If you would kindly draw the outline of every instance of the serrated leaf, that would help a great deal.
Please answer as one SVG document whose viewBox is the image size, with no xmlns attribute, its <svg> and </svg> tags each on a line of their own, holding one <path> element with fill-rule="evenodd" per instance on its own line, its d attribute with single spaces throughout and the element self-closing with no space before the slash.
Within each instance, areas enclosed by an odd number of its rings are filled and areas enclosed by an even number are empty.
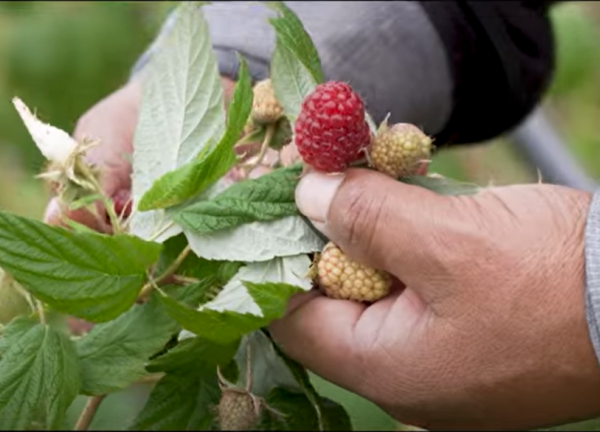
<svg viewBox="0 0 600 432">
<path fill-rule="evenodd" d="M 40 222 L 0 211 L 0 265 L 7 271 L 28 291 L 57 310 L 94 322 L 104 322 L 115 318 L 132 306 L 146 277 L 146 269 L 155 262 L 160 253 L 161 245 L 144 241 L 128 235 L 107 236 L 95 233 L 74 233 L 58 227 L 52 227 Z"/>
<path fill-rule="evenodd" d="M 190 373 L 195 374 L 202 370 L 209 372 L 213 370 L 215 365 L 224 365 L 232 359 L 236 352 L 238 345 L 238 340 L 228 344 L 216 344 L 199 337 L 193 337 L 182 340 L 173 348 L 166 353 L 154 359 L 147 365 L 146 369 L 150 372 L 161 372 L 186 374 Z"/>
<path fill-rule="evenodd" d="M 146 374 L 145 366 L 151 356 L 161 350 L 179 327 L 162 309 L 154 295 L 148 303 L 134 306 L 129 311 L 110 322 L 94 326 L 90 332 L 82 338 L 75 341 L 81 369 L 82 382 L 81 393 L 91 395 L 108 394 L 127 387 Z"/>
<path fill-rule="evenodd" d="M 238 80 L 227 113 L 227 120 L 225 132 L 216 146 L 210 150 L 204 151 L 200 157 L 173 171 L 168 172 L 156 181 L 144 195 L 138 204 L 138 209 L 142 211 L 170 207 L 181 203 L 199 193 L 213 184 L 233 167 L 238 160 L 233 148 L 242 133 L 251 112 L 253 95 L 251 79 L 249 75 L 245 61 L 240 58 L 240 68 L 238 74 Z"/>
<path fill-rule="evenodd" d="M 422 187 L 442 195 L 470 195 L 475 194 L 482 190 L 482 188 L 475 184 L 458 181 L 444 177 L 427 175 L 427 176 L 420 175 L 416 176 L 409 176 L 401 179 L 402 182 L 408 184 Z"/>
<path fill-rule="evenodd" d="M 269 19 L 276 33 L 277 44 L 283 46 L 293 54 L 304 66 L 312 76 L 314 82 L 319 83 L 323 82 L 323 74 L 321 68 L 321 64 L 317 50 L 313 43 L 311 38 L 305 29 L 301 21 L 292 10 L 281 1 L 274 1 L 272 2 L 265 2 L 266 6 L 279 12 L 281 17 Z"/>
<path fill-rule="evenodd" d="M 65 334 L 26 318 L 18 318 L 10 324 L 0 340 L 0 352 L 2 356 L 0 363 L 0 430 L 21 430 L 29 428 L 34 420 L 43 419 L 45 429 L 60 429 L 66 412 L 78 393 L 80 382 L 77 360 L 73 344 Z"/>
<path fill-rule="evenodd" d="M 226 344 L 235 341 L 244 335 L 268 324 L 272 321 L 281 317 L 285 311 L 287 300 L 292 294 L 302 291 L 302 289 L 294 286 L 282 283 L 265 283 L 261 284 L 253 284 L 246 287 L 261 311 L 261 315 L 234 312 L 225 310 L 220 312 L 206 308 L 195 310 L 165 295 L 160 297 L 168 314 L 186 330 L 211 342 Z M 257 295 L 257 291 L 261 291 L 261 295 Z"/>
<path fill-rule="evenodd" d="M 231 311 L 241 313 L 249 313 L 257 316 L 277 314 L 280 307 L 280 300 L 288 301 L 286 297 L 272 298 L 264 298 L 265 295 L 277 294 L 277 292 L 269 289 L 262 290 L 261 285 L 268 282 L 273 283 L 283 283 L 306 291 L 311 288 L 311 281 L 305 277 L 309 269 L 311 262 L 307 255 L 299 255 L 290 257 L 276 258 L 270 261 L 254 263 L 250 263 L 240 269 L 237 273 L 225 286 L 215 299 L 203 305 L 200 309 L 209 309 L 217 311 Z M 274 306 L 276 310 L 265 313 L 264 308 Z"/>
<path fill-rule="evenodd" d="M 295 202 L 295 190 L 302 167 L 298 166 L 281 168 L 255 179 L 243 181 L 233 185 L 211 200 L 198 202 L 174 212 L 173 219 L 178 224 L 196 234 L 206 234 L 216 231 L 232 228 L 244 224 L 257 221 L 266 222 L 297 214 L 298 212 Z"/>
<path fill-rule="evenodd" d="M 303 100 L 314 90 L 318 83 L 312 76 L 307 68 L 294 56 L 293 52 L 278 42 L 273 53 L 270 65 L 270 69 L 271 73 L 270 77 L 276 97 L 283 109 L 286 116 L 293 125 L 299 114 Z"/>
<path fill-rule="evenodd" d="M 219 403 L 220 391 L 215 372 L 211 374 L 201 375 L 188 375 L 168 374 L 159 380 L 154 387 L 146 404 L 142 410 L 133 421 L 127 430 L 154 431 L 164 431 L 183 430 L 188 431 L 211 430 L 214 422 L 215 406 Z"/>
<path fill-rule="evenodd" d="M 321 251 L 325 243 L 309 226 L 300 216 L 289 216 L 269 222 L 253 222 L 229 229 L 202 235 L 195 234 L 189 230 L 183 230 L 193 251 L 199 256 L 209 260 L 226 260 L 246 262 L 256 262 L 267 261 L 277 257 L 282 257 Z"/>
<path fill-rule="evenodd" d="M 143 96 L 134 141 L 132 187 L 133 202 L 137 204 L 158 178 L 194 160 L 204 147 L 215 141 L 224 132 L 225 116 L 222 84 L 210 37 L 210 32 L 202 11 L 190 2 L 183 2 L 175 13 L 175 22 L 170 32 L 160 39 L 154 52 L 143 72 Z M 169 221 L 162 210 L 147 212 L 134 212 L 131 222 L 131 233 L 147 240 Z M 156 239 L 160 241 L 181 231 L 174 227 Z"/>
</svg>

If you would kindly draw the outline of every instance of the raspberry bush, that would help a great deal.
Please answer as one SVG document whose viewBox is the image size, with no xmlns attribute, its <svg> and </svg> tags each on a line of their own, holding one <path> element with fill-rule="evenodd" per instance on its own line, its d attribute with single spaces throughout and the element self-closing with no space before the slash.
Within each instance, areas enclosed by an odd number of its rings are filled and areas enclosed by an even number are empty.
<svg viewBox="0 0 600 432">
<path fill-rule="evenodd" d="M 66 229 L 0 211 L 0 392 L 0 429 L 64 429 L 65 414 L 78 394 L 89 397 L 75 429 L 87 430 L 102 400 L 140 381 L 155 383 L 145 405 L 124 428 L 139 430 L 219 430 L 225 425 L 242 429 L 279 430 L 349 430 L 353 426 L 343 406 L 316 393 L 307 370 L 286 357 L 268 334 L 268 323 L 282 316 L 290 295 L 315 288 L 310 273 L 312 260 L 328 242 L 297 211 L 293 192 L 306 164 L 329 171 L 346 169 L 350 164 L 372 170 L 368 148 L 379 131 L 365 110 L 365 104 L 348 83 L 325 82 L 318 53 L 298 18 L 280 2 L 263 3 L 275 13 L 270 22 L 276 33 L 269 86 L 255 92 L 244 61 L 240 56 L 239 78 L 231 100 L 225 109 L 221 82 L 201 4 L 182 2 L 176 11 L 176 22 L 170 34 L 159 41 L 159 48 L 142 75 L 144 92 L 134 140 L 132 190 L 105 196 L 97 179 L 102 167 L 91 166 L 82 159 L 89 147 L 99 144 L 92 137 L 78 142 L 62 131 L 40 122 L 19 98 L 12 100 L 32 138 L 49 163 L 39 176 L 49 184 L 65 209 L 88 209 L 102 224 L 111 226 L 110 234 L 101 234 L 66 219 Z M 452 182 L 438 176 L 417 176 L 405 171 L 399 180 L 447 194 L 473 193 L 478 187 Z M 340 258 L 358 282 L 387 290 L 387 276 Z M 380 277 L 376 282 L 366 281 L 362 274 Z"/>
</svg>

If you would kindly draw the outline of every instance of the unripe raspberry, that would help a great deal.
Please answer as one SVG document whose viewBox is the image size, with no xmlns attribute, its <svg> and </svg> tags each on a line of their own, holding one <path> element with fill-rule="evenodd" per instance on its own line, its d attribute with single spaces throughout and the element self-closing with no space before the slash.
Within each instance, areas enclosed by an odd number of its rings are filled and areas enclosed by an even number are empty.
<svg viewBox="0 0 600 432">
<path fill-rule="evenodd" d="M 363 157 L 363 151 L 369 146 L 371 134 L 369 127 L 365 119 L 364 103 L 348 84 L 341 82 L 331 81 L 318 85 L 303 101 L 300 112 L 294 124 L 294 142 L 303 161 L 318 171 L 330 173 L 343 171 L 352 163 L 357 161 Z"/>
<path fill-rule="evenodd" d="M 370 163 L 376 170 L 395 178 L 407 176 L 415 174 L 421 164 L 429 159 L 431 155 L 432 145 L 432 139 L 415 126 L 411 124 L 403 123 L 396 124 L 390 127 L 384 122 L 380 127 L 372 141 L 369 151 Z"/>
<path fill-rule="evenodd" d="M 218 407 L 218 418 L 221 431 L 228 431 L 249 430 L 255 425 L 259 418 L 261 410 L 260 400 L 247 391 L 235 388 L 226 388 L 222 390 L 222 395 Z"/>
<path fill-rule="evenodd" d="M 349 300 L 360 302 L 374 302 L 384 297 L 388 294 L 392 281 L 391 277 L 386 272 L 367 267 L 351 260 L 334 243 L 329 242 L 324 248 L 317 260 L 315 271 L 316 283 L 326 296 L 331 298 Z"/>
<path fill-rule="evenodd" d="M 266 79 L 257 83 L 254 87 L 253 90 L 254 95 L 251 116 L 254 121 L 260 124 L 267 124 L 276 122 L 283 114 L 283 109 L 277 100 L 270 79 Z"/>
</svg>

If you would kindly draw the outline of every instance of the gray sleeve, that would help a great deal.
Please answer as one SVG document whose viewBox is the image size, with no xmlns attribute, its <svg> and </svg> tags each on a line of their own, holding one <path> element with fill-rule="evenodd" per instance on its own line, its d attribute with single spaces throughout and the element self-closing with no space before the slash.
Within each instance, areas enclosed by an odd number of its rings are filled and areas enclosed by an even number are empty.
<svg viewBox="0 0 600 432">
<path fill-rule="evenodd" d="M 600 317 L 600 190 L 594 193 L 588 213 L 587 221 L 585 231 L 585 273 L 586 277 L 585 298 L 585 303 L 586 317 L 589 333 L 598 361 L 600 362 L 600 329 L 599 325 Z"/>
<path fill-rule="evenodd" d="M 450 115 L 453 88 L 451 75 L 444 47 L 427 15 L 418 2 L 402 1 L 387 2 L 345 1 L 324 2 L 316 1 L 285 2 L 300 18 L 317 47 L 326 79 L 346 81 L 363 97 L 369 111 L 378 122 L 391 112 L 391 121 L 409 122 L 422 127 L 428 134 L 435 134 L 443 128 Z M 237 69 L 235 52 L 242 54 L 246 59 L 253 78 L 262 79 L 267 76 L 269 62 L 274 45 L 274 33 L 267 19 L 275 13 L 263 5 L 249 2 L 215 2 L 203 7 L 222 75 L 234 77 Z M 134 71 L 139 70 L 151 53 L 150 49 L 138 62 Z M 169 19 L 162 30 L 167 31 L 170 24 Z"/>
</svg>

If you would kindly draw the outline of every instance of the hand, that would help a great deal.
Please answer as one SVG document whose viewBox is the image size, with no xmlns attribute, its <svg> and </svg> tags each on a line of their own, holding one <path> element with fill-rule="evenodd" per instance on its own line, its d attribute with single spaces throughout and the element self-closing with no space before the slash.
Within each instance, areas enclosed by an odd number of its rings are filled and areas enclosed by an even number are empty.
<svg viewBox="0 0 600 432">
<path fill-rule="evenodd" d="M 314 291 L 292 298 L 287 315 L 272 324 L 271 332 L 286 353 L 325 379 L 371 400 L 400 421 L 428 429 L 529 429 L 586 419 L 600 415 L 600 370 L 588 335 L 584 307 L 584 255 L 583 236 L 590 194 L 561 187 L 542 184 L 491 188 L 472 196 L 448 197 L 398 182 L 376 172 L 354 169 L 343 175 L 308 174 L 298 185 L 296 198 L 299 208 L 326 235 L 355 260 L 389 272 L 399 279 L 394 293 L 370 306 L 326 298 Z"/>
</svg>

